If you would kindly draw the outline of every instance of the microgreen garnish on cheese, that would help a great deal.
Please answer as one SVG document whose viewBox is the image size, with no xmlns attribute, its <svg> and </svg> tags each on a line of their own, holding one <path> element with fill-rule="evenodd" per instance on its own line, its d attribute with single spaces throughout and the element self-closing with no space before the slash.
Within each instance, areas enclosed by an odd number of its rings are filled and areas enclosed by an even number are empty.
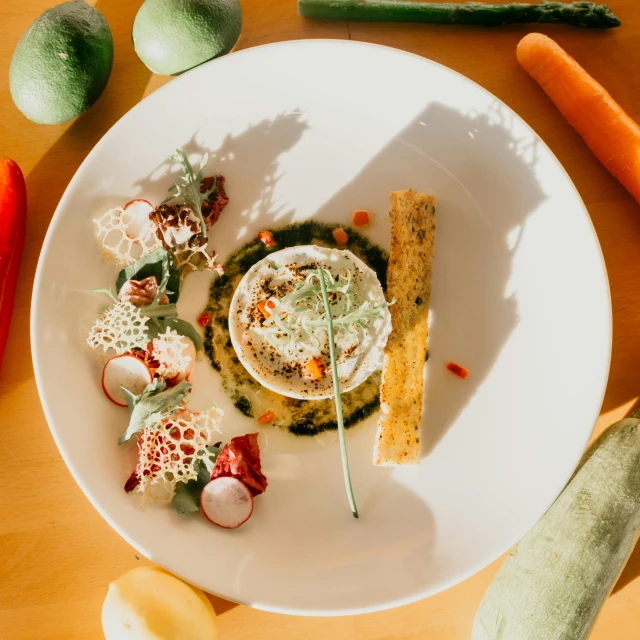
<svg viewBox="0 0 640 640">
<path fill-rule="evenodd" d="M 334 331 L 344 331 L 357 337 L 368 328 L 368 320 L 381 316 L 390 303 L 372 304 L 367 300 L 356 308 L 354 301 L 354 288 L 350 273 L 345 277 L 338 275 L 335 279 L 329 271 L 321 268 L 308 274 L 305 280 L 296 286 L 293 291 L 279 299 L 272 296 L 267 302 L 270 313 L 260 330 L 265 339 L 281 352 L 289 348 L 302 349 L 312 354 L 320 347 L 328 332 L 330 318 Z M 320 273 L 324 273 L 324 286 L 328 294 L 335 294 L 337 301 L 335 308 L 325 306 L 321 282 Z"/>
<path fill-rule="evenodd" d="M 181 165 L 183 173 L 178 180 L 169 190 L 170 194 L 162 204 L 165 204 L 175 199 L 181 199 L 186 204 L 193 209 L 199 219 L 200 227 L 200 234 L 205 238 L 207 234 L 207 228 L 202 210 L 202 204 L 217 187 L 216 179 L 214 180 L 211 189 L 205 189 L 204 194 L 201 189 L 201 184 L 204 177 L 204 170 L 208 161 L 208 156 L 206 153 L 201 162 L 200 167 L 196 174 L 188 158 L 182 149 L 176 149 L 178 150 L 170 157 Z"/>
</svg>

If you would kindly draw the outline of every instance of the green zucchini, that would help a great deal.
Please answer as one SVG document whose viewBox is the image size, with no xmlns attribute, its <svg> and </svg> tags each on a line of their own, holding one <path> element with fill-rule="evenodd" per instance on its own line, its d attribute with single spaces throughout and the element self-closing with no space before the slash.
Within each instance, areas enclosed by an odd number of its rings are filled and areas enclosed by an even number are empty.
<svg viewBox="0 0 640 640">
<path fill-rule="evenodd" d="M 589 636 L 601 607 L 614 586 L 638 539 L 640 532 L 640 420 L 635 417 L 618 422 L 605 431 L 588 450 L 567 486 L 542 518 L 508 556 L 482 600 L 474 622 L 472 640 L 585 640 Z"/>
<path fill-rule="evenodd" d="M 298 14 L 303 17 L 355 21 L 418 22 L 427 23 L 496 26 L 517 23 L 563 23 L 573 26 L 593 28 L 611 28 L 621 26 L 620 21 L 608 6 L 591 2 L 544 2 L 536 4 L 515 3 L 505 4 L 492 4 L 476 2 L 455 3 L 449 2 L 419 2 L 408 0 L 298 0 Z"/>
</svg>

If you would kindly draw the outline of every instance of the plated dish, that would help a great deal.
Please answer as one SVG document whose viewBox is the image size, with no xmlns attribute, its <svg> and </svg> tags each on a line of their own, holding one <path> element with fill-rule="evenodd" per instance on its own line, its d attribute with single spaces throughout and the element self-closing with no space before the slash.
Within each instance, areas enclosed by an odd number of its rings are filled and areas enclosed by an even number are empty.
<svg viewBox="0 0 640 640">
<path fill-rule="evenodd" d="M 383 609 L 416 600 L 450 586 L 497 558 L 540 517 L 567 481 L 588 440 L 605 385 L 610 345 L 609 297 L 597 240 L 578 195 L 555 158 L 520 119 L 488 93 L 447 69 L 402 52 L 356 43 L 301 41 L 239 52 L 182 75 L 138 105 L 103 138 L 76 174 L 56 212 L 44 246 L 35 282 L 31 324 L 34 367 L 45 413 L 58 447 L 79 485 L 109 523 L 140 552 L 177 575 L 215 594 L 264 609 L 297 614 L 338 615 Z M 349 251 L 374 270 L 384 290 L 380 252 L 392 255 L 389 193 L 409 190 L 437 196 L 437 222 L 419 464 L 384 467 L 371 464 L 380 415 L 381 370 L 342 396 L 345 427 L 349 394 L 359 399 L 344 437 L 360 519 L 354 519 L 347 506 L 338 437 L 333 424 L 333 397 L 309 401 L 323 410 L 313 419 L 290 398 L 275 405 L 273 423 L 258 422 L 272 405 L 269 389 L 252 394 L 254 378 L 226 345 L 223 328 L 237 285 L 249 268 L 272 252 L 299 244 Z M 222 174 L 229 203 L 213 226 L 207 255 L 226 267 L 226 273 L 196 270 L 183 279 L 176 307 L 178 319 L 190 324 L 205 343 L 189 374 L 187 405 L 193 412 L 223 411 L 212 445 L 256 433 L 266 491 L 255 498 L 251 518 L 235 531 L 214 526 L 199 514 L 179 514 L 169 507 L 141 509 L 135 496 L 122 489 L 139 462 L 136 437 L 123 446 L 117 442 L 127 425 L 127 409 L 108 400 L 101 387 L 102 362 L 88 351 L 86 339 L 100 314 L 115 302 L 94 288 L 115 288 L 119 269 L 99 254 L 94 218 L 140 198 L 158 207 L 179 175 L 179 164 L 166 158 L 181 147 L 197 172 L 199 159 L 210 153 L 204 177 Z M 356 209 L 369 210 L 375 223 L 352 234 L 346 229 Z M 380 90 L 380 74 L 392 75 L 404 87 L 402 101 Z M 446 369 L 449 361 L 467 367 L 470 376 L 463 382 Z M 332 232 L 338 226 L 346 230 L 350 243 L 339 248 Z M 277 245 L 269 249 L 257 236 L 270 230 Z M 192 97 L 179 103 L 171 98 L 177 90 Z M 255 442 L 244 440 L 233 445 L 251 451 Z M 294 226 L 300 242 L 284 241 Z M 388 313 L 401 310 L 399 294 Z"/>
<path fill-rule="evenodd" d="M 243 247 L 245 272 L 236 284 L 227 314 L 216 319 L 231 360 L 253 377 L 253 395 L 260 396 L 266 388 L 275 403 L 304 405 L 311 433 L 335 424 L 339 439 L 346 489 L 353 516 L 359 517 L 351 482 L 346 449 L 342 392 L 353 392 L 375 372 L 382 370 L 382 415 L 378 425 L 373 461 L 377 465 L 419 464 L 428 313 L 431 294 L 435 232 L 435 197 L 409 190 L 391 193 L 391 256 L 371 244 L 372 266 L 388 265 L 381 275 L 345 247 L 356 231 L 326 224 L 334 247 L 300 243 L 300 229 L 290 226 L 277 235 L 297 244 L 280 247 L 269 229 L 258 233 L 257 241 L 265 247 L 261 253 Z M 220 280 L 229 280 L 226 267 L 210 249 L 215 225 L 229 202 L 223 175 L 206 175 L 207 154 L 196 171 L 184 151 L 179 148 L 171 158 L 180 166 L 180 176 L 157 207 L 140 197 L 94 218 L 100 254 L 120 269 L 113 288 L 95 288 L 111 300 L 92 326 L 86 342 L 104 361 L 101 379 L 104 395 L 115 405 L 128 408 L 127 425 L 117 442 L 122 445 L 137 439 L 137 462 L 123 490 L 141 494 L 141 505 L 170 502 L 180 515 L 200 510 L 209 521 L 229 530 L 244 525 L 253 512 L 253 498 L 266 490 L 268 481 L 262 472 L 257 434 L 245 434 L 224 445 L 224 414 L 217 405 L 195 412 L 188 404 L 195 360 L 204 343 L 194 326 L 179 317 L 177 305 L 184 280 L 195 271 L 215 272 Z M 314 402 L 332 397 L 335 401 L 330 425 Z M 362 208 L 353 212 L 353 224 L 361 228 L 370 226 L 372 215 Z M 275 404 L 256 417 L 259 425 L 273 424 Z M 201 325 L 209 328 L 214 316 L 207 309 L 198 317 Z M 367 415 L 357 410 L 348 414 L 350 426 Z M 246 414 L 247 395 L 240 396 L 234 407 Z M 222 374 L 230 374 L 219 362 L 215 368 Z M 222 287 L 216 281 L 211 288 L 217 292 Z M 372 243 L 361 238 L 360 247 Z"/>
</svg>

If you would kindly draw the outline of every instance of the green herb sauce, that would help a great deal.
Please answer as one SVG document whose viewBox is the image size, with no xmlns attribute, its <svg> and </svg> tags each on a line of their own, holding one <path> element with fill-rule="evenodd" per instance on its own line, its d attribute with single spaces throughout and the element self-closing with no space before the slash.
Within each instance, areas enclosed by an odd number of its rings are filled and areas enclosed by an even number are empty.
<svg viewBox="0 0 640 640">
<path fill-rule="evenodd" d="M 256 419 L 268 412 L 274 413 L 272 425 L 287 429 L 294 435 L 316 435 L 324 431 L 338 429 L 333 399 L 315 400 L 302 400 L 286 397 L 264 388 L 248 373 L 235 354 L 228 331 L 228 316 L 230 303 L 237 285 L 251 266 L 271 253 L 287 247 L 314 244 L 319 246 L 335 248 L 336 244 L 332 234 L 336 226 L 312 221 L 306 221 L 271 230 L 275 243 L 274 247 L 267 247 L 257 238 L 243 246 L 230 256 L 225 265 L 225 275 L 215 279 L 211 287 L 207 310 L 211 315 L 211 322 L 205 329 L 205 351 L 214 369 L 221 373 L 224 388 L 242 414 Z M 381 375 L 378 370 L 355 389 L 342 395 L 343 412 L 345 428 L 351 427 L 370 415 L 379 407 L 379 395 Z M 351 251 L 375 271 L 385 291 L 388 254 L 352 228 L 345 228 L 349 238 L 347 244 L 340 247 Z"/>
</svg>

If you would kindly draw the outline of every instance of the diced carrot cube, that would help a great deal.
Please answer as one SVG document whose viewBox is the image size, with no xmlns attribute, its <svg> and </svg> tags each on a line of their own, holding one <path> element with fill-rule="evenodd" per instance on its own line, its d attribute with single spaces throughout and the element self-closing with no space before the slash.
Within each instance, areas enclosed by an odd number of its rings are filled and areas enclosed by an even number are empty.
<svg viewBox="0 0 640 640">
<path fill-rule="evenodd" d="M 360 226 L 365 226 L 369 225 L 371 220 L 369 212 L 366 210 L 356 210 L 353 214 L 353 225 L 357 227 Z"/>
<path fill-rule="evenodd" d="M 268 411 L 258 418 L 258 422 L 262 424 L 267 424 L 271 422 L 272 422 L 275 417 L 274 413 L 270 411 Z"/>
<path fill-rule="evenodd" d="M 258 302 L 258 308 L 265 318 L 269 318 L 271 314 L 269 311 L 275 308 L 275 304 L 269 300 L 263 301 Z"/>
<path fill-rule="evenodd" d="M 270 247 L 275 245 L 275 241 L 274 241 L 272 233 L 268 231 L 262 231 L 258 233 L 258 238 L 265 246 Z"/>
<path fill-rule="evenodd" d="M 466 379 L 469 375 L 469 371 L 464 367 L 453 362 L 449 362 L 446 366 L 448 370 L 458 377 L 462 379 Z"/>
<path fill-rule="evenodd" d="M 314 380 L 319 380 L 323 378 L 324 374 L 324 368 L 318 359 L 314 357 L 309 360 L 306 365 L 307 371 L 310 377 Z"/>
<path fill-rule="evenodd" d="M 335 241 L 337 245 L 345 245 L 348 241 L 348 236 L 346 232 L 341 228 L 337 228 L 333 230 L 333 236 Z"/>
</svg>

